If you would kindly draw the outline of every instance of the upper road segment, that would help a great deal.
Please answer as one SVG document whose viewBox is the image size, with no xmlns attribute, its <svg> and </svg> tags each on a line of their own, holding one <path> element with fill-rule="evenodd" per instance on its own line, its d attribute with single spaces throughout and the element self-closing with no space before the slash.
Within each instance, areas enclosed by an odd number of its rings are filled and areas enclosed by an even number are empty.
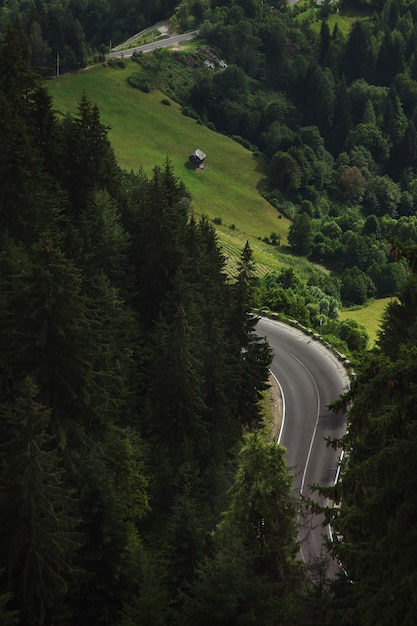
<svg viewBox="0 0 417 626">
<path fill-rule="evenodd" d="M 106 59 L 119 58 L 127 58 L 132 57 L 134 53 L 147 52 L 151 52 L 159 48 L 173 47 L 197 37 L 200 31 L 196 30 L 186 33 L 172 36 L 143 45 L 122 50 L 113 51 L 106 55 Z"/>
</svg>

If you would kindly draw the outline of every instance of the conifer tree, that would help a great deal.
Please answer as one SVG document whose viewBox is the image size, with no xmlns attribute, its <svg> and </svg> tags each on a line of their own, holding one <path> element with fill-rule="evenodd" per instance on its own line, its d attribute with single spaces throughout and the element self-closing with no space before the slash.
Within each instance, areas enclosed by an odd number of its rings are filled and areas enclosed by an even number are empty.
<svg viewBox="0 0 417 626">
<path fill-rule="evenodd" d="M 332 131 L 332 136 L 329 142 L 331 145 L 331 149 L 334 154 L 341 152 L 345 145 L 352 126 L 352 118 L 351 103 L 347 87 L 345 76 L 342 75 L 337 88 L 335 98 Z"/>
<path fill-rule="evenodd" d="M 261 397 L 261 392 L 268 387 L 268 367 L 271 361 L 271 353 L 267 340 L 255 335 L 256 317 L 251 314 L 251 308 L 253 299 L 254 263 L 252 257 L 252 249 L 247 241 L 241 255 L 236 283 L 231 290 L 230 310 L 228 324 L 228 329 L 231 339 L 231 353 L 233 357 L 232 392 L 235 403 L 236 414 L 244 426 L 257 427 L 260 417 L 259 401 Z"/>
<path fill-rule="evenodd" d="M 2 148 L 0 158 L 0 214 L 2 225 L 2 232 L 17 240 L 30 245 L 43 233 L 56 234 L 57 219 L 59 212 L 60 200 L 52 196 L 52 192 L 55 188 L 51 178 L 44 169 L 42 163 L 43 159 L 33 136 L 33 120 L 28 119 L 28 112 L 21 113 L 22 107 L 16 107 L 12 98 L 8 94 L 0 93 L 0 140 Z"/>
<path fill-rule="evenodd" d="M 8 26 L 2 38 L 0 46 L 0 92 L 5 95 L 12 104 L 17 117 L 22 117 L 24 120 L 28 115 L 30 109 L 28 106 L 33 91 L 39 80 L 30 68 L 30 51 L 27 39 L 23 32 L 12 28 Z"/>
<path fill-rule="evenodd" d="M 417 427 L 416 398 L 417 356 L 415 345 L 415 277 L 412 277 L 403 292 L 402 300 L 397 306 L 391 305 L 386 314 L 380 341 L 380 350 L 370 354 L 364 359 L 359 372 L 348 393 L 333 404 L 335 410 L 348 409 L 348 431 L 341 440 L 329 441 L 330 445 L 341 447 L 344 451 L 339 482 L 333 487 L 319 489 L 336 505 L 325 508 L 326 519 L 331 523 L 335 535 L 329 546 L 343 568 L 333 587 L 334 597 L 330 619 L 350 623 L 386 626 L 393 623 L 413 624 L 417 603 L 414 588 L 416 583 L 415 560 L 415 485 L 417 449 Z M 416 261 L 415 247 L 397 248 L 397 253 L 409 255 L 411 267 Z"/>
<path fill-rule="evenodd" d="M 206 442 L 206 428 L 202 418 L 205 407 L 203 393 L 202 358 L 198 325 L 199 317 L 191 299 L 181 271 L 179 271 L 175 280 L 175 288 L 166 303 L 164 312 L 156 322 L 152 343 L 149 389 L 151 439 L 156 443 L 155 458 L 164 459 L 168 472 L 161 484 L 162 490 L 176 482 L 181 465 L 188 462 L 196 462 Z"/>
<path fill-rule="evenodd" d="M 1 407 L 2 455 L 2 465 L 0 470 L 2 519 L 1 526 L 1 566 L 7 568 L 8 590 L 13 592 L 27 624 L 67 623 L 66 595 L 76 576 L 76 568 L 72 564 L 75 553 L 79 546 L 79 534 L 75 532 L 77 524 L 73 494 L 66 484 L 63 468 L 57 452 L 56 443 L 48 433 L 50 412 L 36 400 L 37 388 L 29 378 L 23 381 L 20 394 L 14 402 L 3 403 Z"/>
<path fill-rule="evenodd" d="M 247 435 L 240 454 L 240 462 L 232 488 L 230 504 L 214 534 L 214 555 L 202 563 L 198 570 L 198 577 L 191 589 L 191 596 L 186 600 L 182 623 L 207 625 L 215 623 L 221 625 L 243 623 L 248 624 L 283 625 L 299 623 L 302 569 L 294 558 L 297 550 L 296 535 L 296 505 L 291 495 L 292 480 L 284 461 L 284 449 L 273 443 L 266 443 L 256 434 Z"/>
<path fill-rule="evenodd" d="M 373 355 L 366 360 L 347 400 L 352 406 L 349 412 L 349 432 L 340 442 L 345 452 L 340 481 L 335 488 L 323 492 L 341 506 L 327 511 L 337 538 L 330 546 L 343 568 L 338 581 L 335 585 L 334 619 L 340 618 L 343 623 L 355 623 L 386 626 L 393 623 L 412 624 L 417 605 L 414 589 L 416 578 L 414 563 L 415 557 L 415 533 L 413 521 L 416 513 L 414 497 L 417 453 L 416 446 L 416 399 L 415 388 L 417 355 L 414 347 L 404 351 L 394 363 L 382 355 Z"/>
<path fill-rule="evenodd" d="M 8 297 L 2 300 L 2 327 L 0 333 L 0 342 L 3 361 L 8 372 L 13 386 L 17 386 L 26 376 L 30 376 L 39 387 L 39 398 L 47 407 L 52 409 L 50 427 L 59 439 L 77 424 L 77 428 L 91 427 L 97 413 L 92 411 L 91 398 L 96 386 L 93 374 L 93 361 L 98 350 L 98 341 L 95 342 L 88 311 L 86 298 L 82 293 L 82 279 L 80 273 L 68 259 L 49 241 L 44 241 L 34 247 L 29 255 L 21 257 L 13 244 L 8 245 L 2 256 L 2 266 L 6 271 L 5 277 Z M 11 250 L 15 262 L 11 265 L 8 256 Z"/>
<path fill-rule="evenodd" d="M 4 626 L 14 626 L 19 623 L 19 616 L 20 612 L 18 610 L 14 610 L 10 608 L 11 603 L 13 598 L 13 594 L 9 593 L 4 593 L 0 592 L 0 623 Z"/>
<path fill-rule="evenodd" d="M 231 338 L 228 333 L 228 309 L 230 290 L 225 272 L 225 259 L 220 249 L 215 230 L 204 216 L 197 224 L 191 219 L 186 240 L 187 258 L 184 272 L 193 291 L 193 300 L 198 306 L 200 313 L 200 331 L 203 358 L 204 398 L 206 408 L 204 413 L 209 435 L 209 442 L 206 449 L 206 454 L 212 477 L 224 471 L 230 451 L 241 436 L 241 423 L 233 412 L 234 400 L 229 383 L 233 368 L 231 357 Z M 212 488 L 206 496 L 214 499 L 222 490 Z"/>
<path fill-rule="evenodd" d="M 84 270 L 86 275 L 91 279 L 102 273 L 108 278 L 110 283 L 121 290 L 127 298 L 129 289 L 132 288 L 131 276 L 129 276 L 129 259 L 128 254 L 130 247 L 130 236 L 123 227 L 116 201 L 104 190 L 98 190 L 91 194 L 87 202 L 86 210 L 81 214 L 77 223 L 81 248 L 78 259 Z"/>
<path fill-rule="evenodd" d="M 71 201 L 73 218 L 78 216 L 86 207 L 91 194 L 97 190 L 106 190 L 113 198 L 117 194 L 120 178 L 120 174 L 113 151 L 107 135 L 108 129 L 101 121 L 98 107 L 90 102 L 84 92 L 78 104 L 77 117 L 66 116 L 62 125 L 63 149 L 61 174 L 60 179 L 64 188 L 69 194 Z"/>
<path fill-rule="evenodd" d="M 184 258 L 184 241 L 188 219 L 189 202 L 184 197 L 184 187 L 175 176 L 170 161 L 166 160 L 164 168 L 156 167 L 150 180 L 141 175 L 137 185 L 137 205 L 131 208 L 129 218 L 132 225 L 132 256 L 136 273 L 137 295 L 137 308 L 147 328 L 158 315 L 162 302 L 172 285 L 177 269 L 182 265 Z"/>
<path fill-rule="evenodd" d="M 356 79 L 364 78 L 366 81 L 372 82 L 373 69 L 374 65 L 374 54 L 371 41 L 370 28 L 367 23 L 359 20 L 353 24 L 344 50 L 344 54 L 342 60 L 342 71 L 346 78 L 348 85 Z"/>
<path fill-rule="evenodd" d="M 330 47 L 331 41 L 330 30 L 328 25 L 326 21 L 322 21 L 320 31 L 320 45 L 318 55 L 318 62 L 320 65 L 324 65 Z"/>
<path fill-rule="evenodd" d="M 68 453 L 68 463 L 72 468 L 72 479 L 77 486 L 79 508 L 81 516 L 80 526 L 83 542 L 77 558 L 77 565 L 84 572 L 79 588 L 74 587 L 70 596 L 73 626 L 95 624 L 122 623 L 122 615 L 129 612 L 135 593 L 140 593 L 141 540 L 138 529 L 141 520 L 148 511 L 147 482 L 143 474 L 139 439 L 133 431 L 121 429 L 108 424 L 99 442 L 91 442 L 88 447 L 79 446 Z"/>
</svg>

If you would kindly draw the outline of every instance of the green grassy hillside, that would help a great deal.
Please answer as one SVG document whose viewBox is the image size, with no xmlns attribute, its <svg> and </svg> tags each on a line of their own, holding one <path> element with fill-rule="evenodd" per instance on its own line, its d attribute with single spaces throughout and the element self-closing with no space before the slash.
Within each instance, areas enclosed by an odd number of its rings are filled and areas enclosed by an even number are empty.
<svg viewBox="0 0 417 626">
<path fill-rule="evenodd" d="M 146 94 L 129 86 L 126 80 L 128 76 L 137 70 L 137 64 L 127 60 L 127 68 L 121 69 L 99 66 L 78 74 L 68 75 L 49 81 L 48 86 L 56 110 L 63 114 L 74 113 L 83 90 L 92 102 L 98 104 L 103 123 L 110 127 L 109 137 L 120 165 L 129 171 L 142 168 L 149 174 L 156 165 L 162 165 L 168 155 L 175 172 L 192 194 L 194 214 L 206 214 L 210 219 L 221 218 L 221 224 L 217 229 L 232 266 L 247 240 L 251 243 L 259 274 L 275 269 L 283 262 L 278 250 L 259 241 L 273 232 L 281 234 L 282 245 L 286 243 L 289 221 L 279 215 L 276 209 L 263 199 L 259 192 L 264 180 L 263 163 L 241 145 L 181 114 L 179 105 L 173 102 L 168 106 L 161 103 L 166 96 L 157 90 Z M 198 147 L 207 154 L 205 170 L 194 170 L 188 167 L 188 157 Z"/>
<path fill-rule="evenodd" d="M 369 305 L 353 310 L 346 310 L 340 313 L 340 319 L 353 319 L 366 328 L 370 338 L 369 347 L 373 347 L 377 339 L 378 331 L 380 330 L 383 314 L 387 305 L 393 298 L 390 297 L 386 298 L 373 300 Z"/>
<path fill-rule="evenodd" d="M 142 168 L 149 174 L 156 165 L 162 165 L 168 155 L 173 165 L 176 175 L 182 179 L 193 196 L 193 210 L 196 215 L 206 214 L 210 219 L 221 218 L 221 224 L 216 227 L 228 264 L 228 270 L 233 275 L 246 240 L 250 240 L 259 276 L 289 264 L 301 273 L 309 263 L 302 258 L 290 256 L 286 247 L 289 221 L 280 215 L 260 194 L 264 178 L 263 162 L 237 143 L 181 114 L 179 105 L 172 101 L 170 107 L 161 103 L 166 96 L 157 90 L 146 94 L 129 86 L 126 80 L 128 76 L 137 70 L 137 64 L 127 60 L 127 68 L 121 69 L 99 66 L 77 74 L 63 76 L 48 82 L 48 89 L 53 98 L 55 109 L 61 114 L 74 113 L 81 95 L 84 91 L 92 102 L 99 106 L 102 121 L 110 128 L 109 137 L 121 167 L 135 171 Z M 341 316 L 355 319 L 367 328 L 373 345 L 386 301 L 379 301 L 356 311 L 344 311 Z M 208 155 L 204 170 L 194 170 L 188 167 L 188 156 L 198 147 Z M 280 250 L 260 241 L 273 232 L 280 233 L 283 246 Z"/>
</svg>

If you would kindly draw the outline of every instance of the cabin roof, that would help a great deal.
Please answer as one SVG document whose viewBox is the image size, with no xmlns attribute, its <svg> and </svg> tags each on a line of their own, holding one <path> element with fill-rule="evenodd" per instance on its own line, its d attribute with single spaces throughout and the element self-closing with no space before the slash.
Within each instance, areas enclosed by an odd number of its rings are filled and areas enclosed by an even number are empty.
<svg viewBox="0 0 417 626">
<path fill-rule="evenodd" d="M 191 156 L 192 157 L 196 158 L 201 161 L 202 161 L 206 158 L 206 154 L 200 149 L 196 149 Z"/>
</svg>

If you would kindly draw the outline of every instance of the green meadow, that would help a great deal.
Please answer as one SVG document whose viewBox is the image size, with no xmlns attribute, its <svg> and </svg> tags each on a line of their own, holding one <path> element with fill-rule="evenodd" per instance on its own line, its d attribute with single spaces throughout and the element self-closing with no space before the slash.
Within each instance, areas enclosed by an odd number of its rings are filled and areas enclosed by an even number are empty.
<svg viewBox="0 0 417 626">
<path fill-rule="evenodd" d="M 77 74 L 66 75 L 48 81 L 48 89 L 53 99 L 55 111 L 62 115 L 76 112 L 78 102 L 83 92 L 99 107 L 102 122 L 109 128 L 109 137 L 120 166 L 129 171 L 142 169 L 149 175 L 155 166 L 164 164 L 166 157 L 170 159 L 177 176 L 182 179 L 192 196 L 192 207 L 195 215 L 206 215 L 212 220 L 216 219 L 216 230 L 226 258 L 228 273 L 235 275 L 240 254 L 247 239 L 252 247 L 258 276 L 289 265 L 302 272 L 312 266 L 304 259 L 292 256 L 286 246 L 289 221 L 265 200 L 260 193 L 265 178 L 263 161 L 236 142 L 199 124 L 194 120 L 181 114 L 180 106 L 171 100 L 171 106 L 161 103 L 167 97 L 160 91 L 144 93 L 127 85 L 127 77 L 139 68 L 133 61 L 127 61 L 126 69 L 116 69 L 101 65 Z M 388 299 L 376 301 L 364 308 L 341 312 L 341 319 L 348 317 L 355 319 L 366 328 L 370 336 L 370 345 L 374 344 L 384 308 Z M 190 169 L 187 158 L 197 147 L 207 154 L 204 170 Z M 281 247 L 274 247 L 263 242 L 273 231 L 281 236 Z"/>
<path fill-rule="evenodd" d="M 355 309 L 342 311 L 340 314 L 340 319 L 353 319 L 366 328 L 370 338 L 369 343 L 370 348 L 374 346 L 378 336 L 378 331 L 380 330 L 382 318 L 387 304 L 393 300 L 393 298 L 389 297 L 388 298 L 376 299 L 366 306 Z"/>
<path fill-rule="evenodd" d="M 83 92 L 99 107 L 102 122 L 109 127 L 109 137 L 120 166 L 129 171 L 137 171 L 141 168 L 149 175 L 155 166 L 164 164 L 166 157 L 170 159 L 176 174 L 183 182 L 193 197 L 193 212 L 197 215 L 206 215 L 212 220 L 221 221 L 216 229 L 233 266 L 233 256 L 238 257 L 246 241 L 250 241 L 259 275 L 283 265 L 283 258 L 277 249 L 260 241 L 274 232 L 280 235 L 282 245 L 286 245 L 289 221 L 285 218 L 263 198 L 260 192 L 265 178 L 264 163 L 241 145 L 181 114 L 180 106 L 171 100 L 171 106 L 161 103 L 166 97 L 160 90 L 146 93 L 128 86 L 127 77 L 138 70 L 138 65 L 127 59 L 127 68 L 115 69 L 103 65 L 75 74 L 62 76 L 48 82 L 48 88 L 54 103 L 54 107 L 60 114 L 75 113 L 78 102 Z M 198 147 L 207 154 L 204 170 L 196 170 L 189 167 L 187 158 Z"/>
<path fill-rule="evenodd" d="M 329 12 L 331 13 L 325 18 L 331 34 L 336 24 L 343 35 L 348 35 L 354 22 L 360 19 L 365 19 L 372 16 L 370 11 L 365 8 L 360 9 L 356 6 L 354 11 L 346 7 L 340 6 L 340 2 L 338 10 Z M 320 31 L 323 19 L 320 9 L 316 4 L 314 0 L 301 0 L 297 4 L 298 9 L 303 8 L 303 11 L 298 14 L 296 19 L 300 21 L 308 21 L 311 27 L 318 32 Z"/>
</svg>

